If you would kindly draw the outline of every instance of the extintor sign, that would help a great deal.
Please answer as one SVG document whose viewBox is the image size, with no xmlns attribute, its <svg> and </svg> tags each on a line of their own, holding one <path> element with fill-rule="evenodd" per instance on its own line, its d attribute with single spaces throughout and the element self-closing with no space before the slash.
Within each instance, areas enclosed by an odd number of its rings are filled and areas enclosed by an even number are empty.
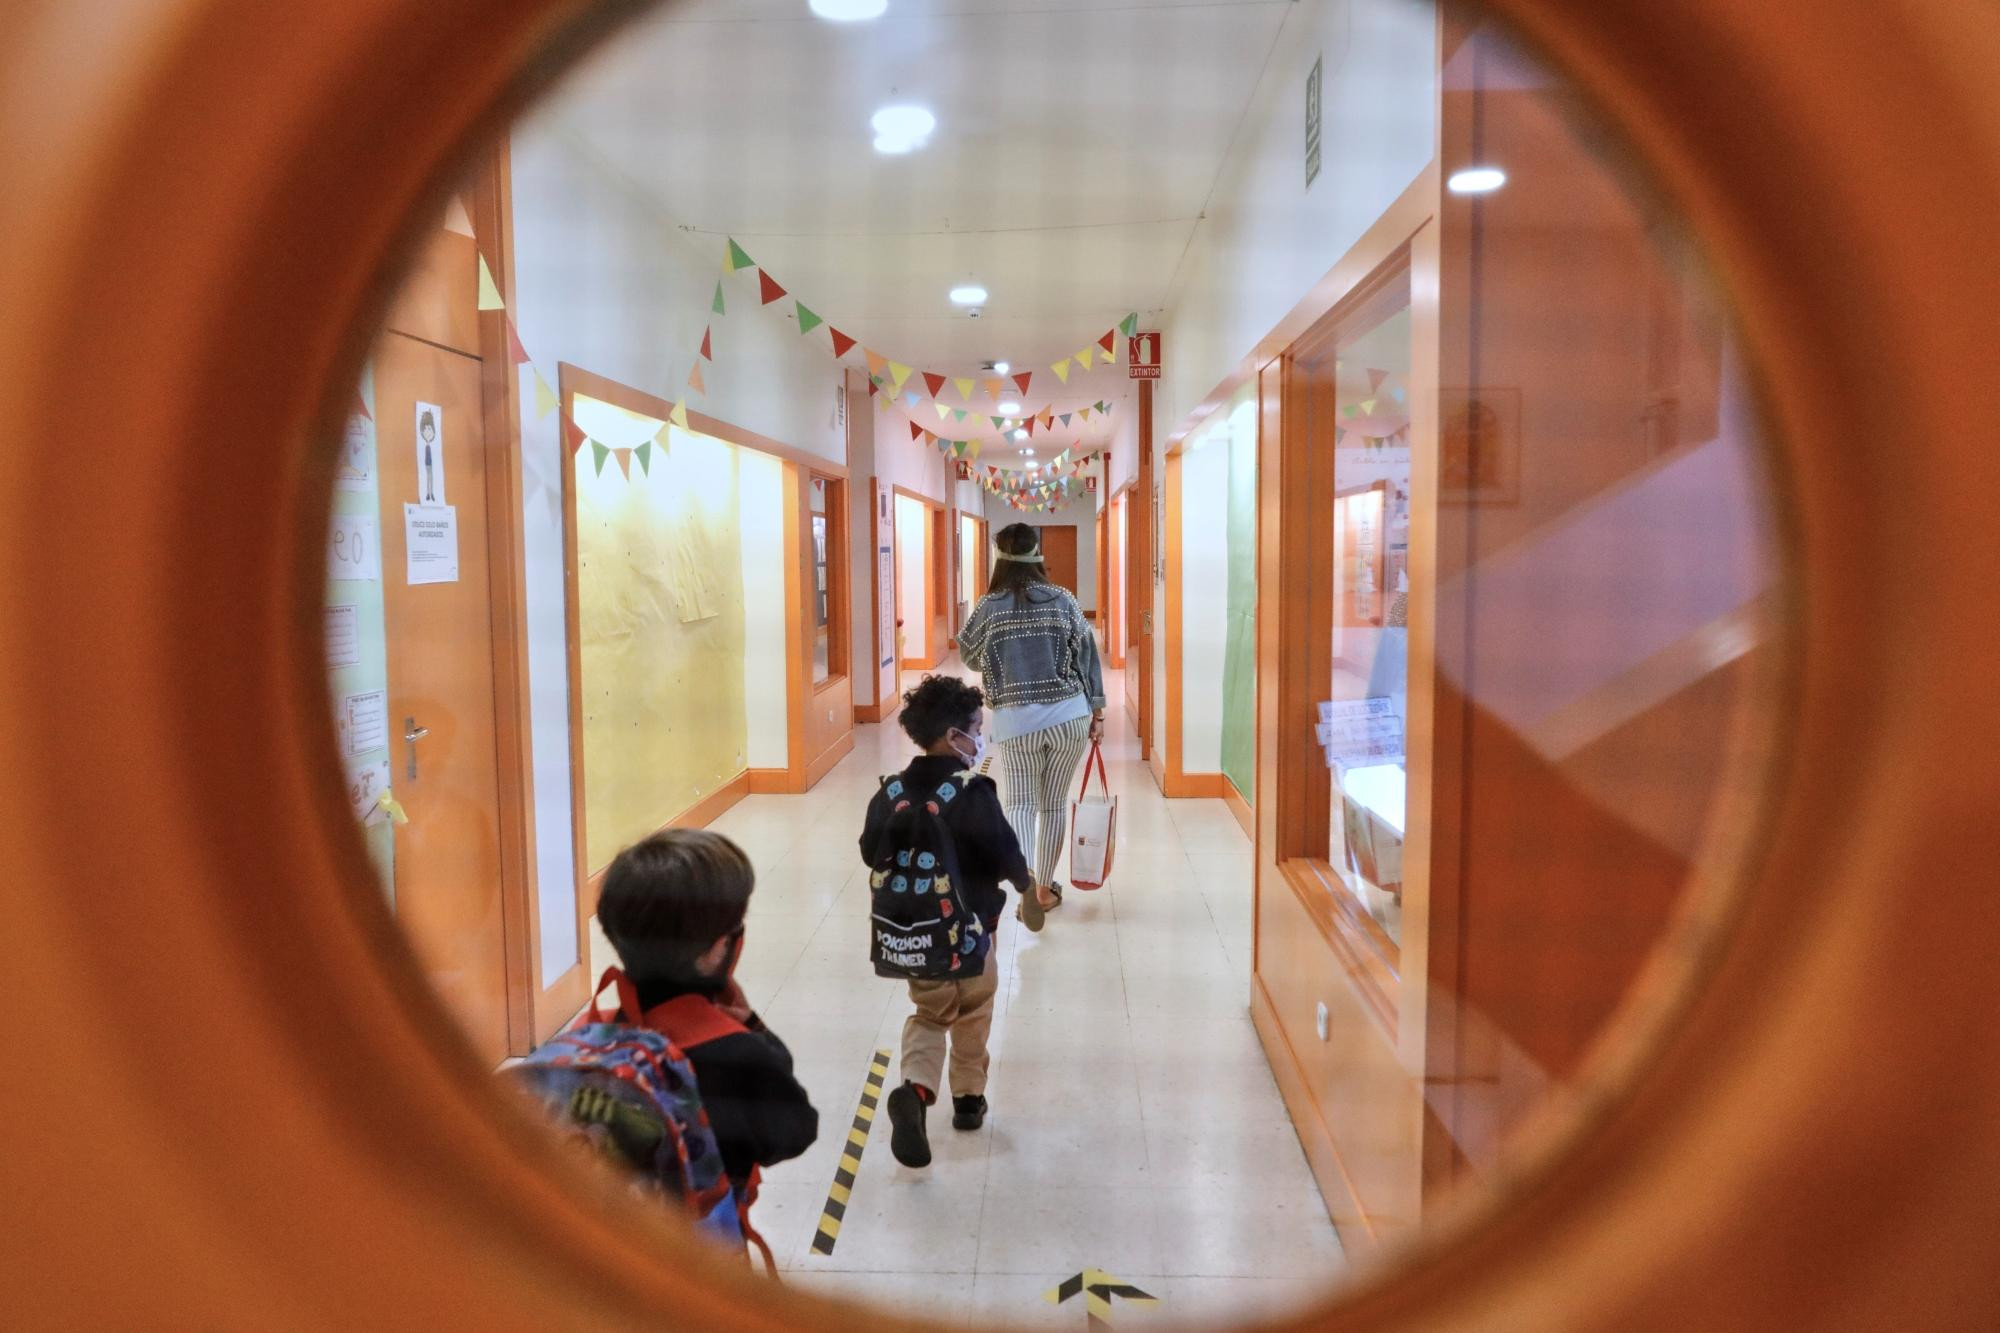
<svg viewBox="0 0 2000 1333">
<path fill-rule="evenodd" d="M 1143 332 L 1135 335 L 1129 340 L 1128 349 L 1129 379 L 1159 379 L 1161 375 L 1161 334 L 1157 332 Z"/>
</svg>

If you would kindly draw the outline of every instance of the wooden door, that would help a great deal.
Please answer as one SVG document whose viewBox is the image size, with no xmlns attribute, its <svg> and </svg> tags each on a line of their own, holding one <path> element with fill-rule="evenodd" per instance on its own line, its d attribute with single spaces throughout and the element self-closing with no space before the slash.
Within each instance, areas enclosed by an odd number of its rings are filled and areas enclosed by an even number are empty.
<svg viewBox="0 0 2000 1333">
<path fill-rule="evenodd" d="M 375 360 L 382 562 L 388 671 L 388 737 L 392 760 L 391 787 L 410 819 L 395 830 L 394 908 L 430 980 L 483 1056 L 496 1063 L 509 1053 L 506 961 L 498 821 L 498 775 L 480 359 L 391 330 L 379 342 Z M 457 579 L 411 585 L 404 504 L 435 495 L 456 520 Z M 430 405 L 429 466 L 419 441 L 421 403 Z"/>
<path fill-rule="evenodd" d="M 943 661 L 951 641 L 950 610 L 952 596 L 951 561 L 951 541 L 948 511 L 942 507 L 930 509 L 927 520 L 927 533 L 929 593 L 928 604 L 930 623 L 926 646 L 926 661 L 933 666 Z"/>
<path fill-rule="evenodd" d="M 1049 580 L 1074 593 L 1078 592 L 1078 542 L 1077 529 L 1073 526 L 1043 526 L 1039 531 L 1043 559 Z"/>
</svg>

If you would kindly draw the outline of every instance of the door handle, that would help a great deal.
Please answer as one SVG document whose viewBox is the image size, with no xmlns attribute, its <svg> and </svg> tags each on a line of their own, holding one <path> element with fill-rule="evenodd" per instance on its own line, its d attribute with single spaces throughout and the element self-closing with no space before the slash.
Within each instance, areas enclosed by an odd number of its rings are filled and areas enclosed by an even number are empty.
<svg viewBox="0 0 2000 1333">
<path fill-rule="evenodd" d="M 407 761 L 407 777 L 413 784 L 418 778 L 418 769 L 416 743 L 429 735 L 429 728 L 416 725 L 414 717 L 406 717 L 403 738 L 408 746 Z"/>
</svg>

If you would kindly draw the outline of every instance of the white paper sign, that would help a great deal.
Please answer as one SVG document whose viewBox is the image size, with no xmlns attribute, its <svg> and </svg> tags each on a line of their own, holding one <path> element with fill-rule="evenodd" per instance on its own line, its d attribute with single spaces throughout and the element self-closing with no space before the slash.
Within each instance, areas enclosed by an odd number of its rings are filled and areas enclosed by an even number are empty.
<svg viewBox="0 0 2000 1333">
<path fill-rule="evenodd" d="M 426 505 L 442 505 L 447 503 L 445 477 L 444 440 L 444 423 L 442 407 L 420 401 L 415 404 L 415 454 L 418 503 Z"/>
<path fill-rule="evenodd" d="M 365 515 L 334 515 L 329 538 L 329 574 L 333 580 L 375 581 L 380 579 L 378 528 L 374 517 Z"/>
<path fill-rule="evenodd" d="M 388 816 L 379 806 L 380 795 L 388 789 L 390 780 L 390 762 L 386 759 L 368 763 L 348 763 L 346 771 L 348 797 L 355 817 L 365 824 L 376 824 Z"/>
<path fill-rule="evenodd" d="M 1386 696 L 1357 700 L 1319 703 L 1316 737 L 1326 749 L 1328 766 L 1339 763 L 1355 766 L 1400 759 L 1405 751 L 1402 720 L 1395 711 L 1394 700 Z"/>
<path fill-rule="evenodd" d="M 386 690 L 345 695 L 340 716 L 348 755 L 356 756 L 388 747 L 388 715 Z"/>
<path fill-rule="evenodd" d="M 878 583 L 880 591 L 880 634 L 885 655 L 880 665 L 887 670 L 895 665 L 897 652 L 894 597 L 895 579 L 893 547 L 885 546 L 880 547 L 878 561 Z"/>
<path fill-rule="evenodd" d="M 336 471 L 335 488 L 340 491 L 367 492 L 374 490 L 372 473 L 373 451 L 373 422 L 367 417 L 357 412 L 349 418 L 342 442 Z"/>
<path fill-rule="evenodd" d="M 459 556 L 455 507 L 444 505 L 424 505 L 404 504 L 407 565 L 407 582 L 411 585 L 453 583 L 459 581 Z"/>
<path fill-rule="evenodd" d="M 352 605 L 334 605 L 325 608 L 325 634 L 327 665 L 330 669 L 358 665 L 360 660 L 358 638 L 357 608 Z"/>
</svg>

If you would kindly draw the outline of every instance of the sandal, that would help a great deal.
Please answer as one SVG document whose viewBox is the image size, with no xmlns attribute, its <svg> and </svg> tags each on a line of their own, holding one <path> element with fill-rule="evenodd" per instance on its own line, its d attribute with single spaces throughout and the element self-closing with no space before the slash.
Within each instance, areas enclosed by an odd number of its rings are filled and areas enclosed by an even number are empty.
<svg viewBox="0 0 2000 1333">
<path fill-rule="evenodd" d="M 1039 933 L 1045 924 L 1046 914 L 1036 893 L 1030 892 L 1021 895 L 1016 912 L 1016 918 L 1023 923 L 1030 932 Z"/>
</svg>

